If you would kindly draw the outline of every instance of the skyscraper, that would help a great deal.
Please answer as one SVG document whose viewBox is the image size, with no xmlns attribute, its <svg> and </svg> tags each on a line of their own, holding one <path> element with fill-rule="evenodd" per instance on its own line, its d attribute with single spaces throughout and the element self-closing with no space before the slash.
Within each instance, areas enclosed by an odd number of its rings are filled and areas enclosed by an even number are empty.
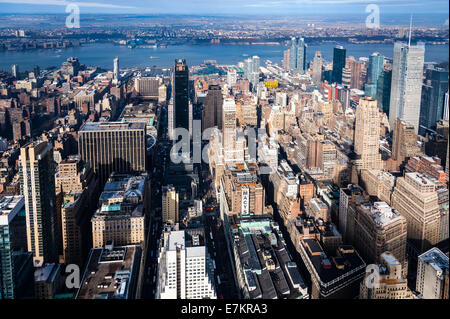
<svg viewBox="0 0 450 319">
<path fill-rule="evenodd" d="M 377 86 L 376 101 L 377 99 L 378 108 L 386 114 L 389 114 L 390 104 L 391 81 L 392 79 L 392 70 L 388 70 L 384 69 L 381 73 L 378 78 Z"/>
<path fill-rule="evenodd" d="M 57 238 L 57 222 L 55 184 L 55 164 L 53 160 L 53 152 L 51 143 L 45 142 L 37 142 L 28 144 L 20 149 L 19 171 L 20 175 L 20 183 L 21 193 L 24 197 L 25 203 L 27 230 L 27 241 L 28 251 L 33 252 L 33 259 L 35 267 L 39 267 L 46 263 L 57 262 L 57 247 L 59 238 Z"/>
<path fill-rule="evenodd" d="M 221 131 L 222 127 L 223 99 L 222 90 L 220 85 L 209 85 L 208 92 L 204 102 L 204 105 L 202 117 L 202 129 L 205 130 L 205 129 L 217 126 Z"/>
<path fill-rule="evenodd" d="M 333 61 L 332 78 L 332 82 L 338 83 L 338 84 L 342 83 L 342 70 L 345 66 L 346 62 L 346 50 L 343 46 L 338 46 L 334 48 L 333 55 Z"/>
<path fill-rule="evenodd" d="M 120 79 L 119 62 L 119 58 L 117 57 L 115 57 L 114 62 L 114 81 L 117 83 Z"/>
<path fill-rule="evenodd" d="M 404 177 L 397 178 L 397 182 L 392 197 L 392 207 L 397 210 L 400 214 L 406 218 L 407 224 L 407 232 L 408 240 L 418 253 L 422 253 L 438 242 L 440 229 L 440 207 L 438 201 L 438 194 L 436 190 L 436 184 L 423 174 L 413 172 L 411 173 L 405 173 Z"/>
<path fill-rule="evenodd" d="M 323 67 L 322 55 L 320 51 L 316 51 L 313 62 L 312 78 L 314 85 L 320 85 L 322 78 L 322 65 Z"/>
<path fill-rule="evenodd" d="M 289 58 L 290 70 L 295 73 L 304 74 L 306 70 L 307 60 L 307 45 L 304 40 L 304 38 L 298 38 L 292 37 L 291 40 L 290 56 Z"/>
<path fill-rule="evenodd" d="M 204 243 L 204 234 L 187 231 L 166 230 L 161 239 L 161 243 L 159 248 L 157 280 L 156 285 L 156 299 L 217 299 L 213 276 L 214 272 L 209 254 L 207 248 Z"/>
<path fill-rule="evenodd" d="M 419 154 L 420 150 L 417 144 L 417 136 L 414 131 L 414 127 L 411 125 L 400 119 L 397 119 L 394 124 L 393 138 L 392 155 L 392 159 L 395 160 L 400 164 L 407 158 Z"/>
<path fill-rule="evenodd" d="M 223 136 L 223 145 L 225 150 L 234 151 L 236 146 L 236 106 L 234 98 L 226 98 L 223 103 L 223 132 L 222 130 Z"/>
<path fill-rule="evenodd" d="M 86 122 L 80 129 L 78 134 L 79 146 L 79 152 L 81 159 L 90 165 L 99 178 L 100 184 L 102 187 L 112 172 L 123 173 L 142 172 L 146 170 L 146 128 L 145 123 L 141 122 L 132 123 L 122 122 Z"/>
<path fill-rule="evenodd" d="M 235 70 L 229 70 L 227 73 L 227 82 L 228 88 L 231 88 L 235 83 L 236 85 L 237 79 L 237 71 Z"/>
<path fill-rule="evenodd" d="M 420 120 L 419 122 L 420 126 L 419 132 L 421 135 L 425 135 L 425 128 L 436 130 L 436 123 L 444 117 L 445 97 L 446 92 L 448 92 L 448 87 L 449 72 L 442 69 L 436 69 L 427 69 L 426 72 L 425 81 L 422 87 L 422 96 L 420 110 Z"/>
<path fill-rule="evenodd" d="M 379 77 L 383 71 L 384 69 L 384 56 L 377 52 L 375 52 L 369 57 L 368 78 L 368 82 L 371 83 L 377 84 L 378 82 Z"/>
<path fill-rule="evenodd" d="M 183 128 L 189 131 L 191 130 L 192 123 L 189 122 L 190 117 L 189 102 L 189 72 L 186 60 L 182 59 L 176 59 L 175 63 L 173 75 L 173 91 L 173 104 L 174 112 L 173 117 L 174 128 Z"/>
<path fill-rule="evenodd" d="M 175 188 L 171 185 L 162 187 L 162 212 L 163 222 L 179 223 L 179 195 Z"/>
<path fill-rule="evenodd" d="M 382 167 L 381 155 L 379 151 L 380 129 L 380 116 L 376 101 L 368 96 L 359 101 L 359 104 L 356 109 L 356 113 L 354 145 L 354 149 L 358 156 L 357 162 L 356 164 L 358 169 L 381 169 Z"/>
<path fill-rule="evenodd" d="M 414 126 L 416 134 L 418 134 L 421 97 L 421 93 L 424 61 L 425 47 L 424 43 L 419 43 L 414 46 L 397 41 L 394 45 L 394 56 L 392 72 L 391 94 L 389 114 L 389 121 L 392 128 L 396 119 L 399 118 L 406 121 Z"/>
<path fill-rule="evenodd" d="M 24 196 L 5 196 L 0 201 L 0 300 L 5 299 L 13 299 L 23 297 L 24 290 L 23 287 L 27 285 L 26 281 L 32 278 L 26 278 L 28 273 L 28 277 L 32 276 L 33 271 L 32 254 L 24 251 L 27 247 L 26 223 L 24 203 Z"/>
<path fill-rule="evenodd" d="M 385 202 L 363 203 L 357 207 L 357 214 L 355 214 L 355 222 L 354 245 L 358 251 L 367 263 L 378 263 L 382 261 L 382 254 L 388 250 L 398 261 L 402 265 L 405 275 L 407 271 L 406 245 L 407 243 L 407 221 L 400 213 L 393 209 Z"/>
<path fill-rule="evenodd" d="M 12 74 L 14 78 L 18 79 L 19 75 L 19 66 L 17 64 L 13 64 L 12 67 Z"/>
</svg>

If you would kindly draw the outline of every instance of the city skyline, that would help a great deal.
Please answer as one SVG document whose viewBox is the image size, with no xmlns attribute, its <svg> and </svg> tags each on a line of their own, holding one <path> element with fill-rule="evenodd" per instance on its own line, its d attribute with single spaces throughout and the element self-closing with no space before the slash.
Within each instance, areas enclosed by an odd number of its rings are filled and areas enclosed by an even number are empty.
<svg viewBox="0 0 450 319">
<path fill-rule="evenodd" d="M 407 299 L 416 304 L 423 299 L 449 299 L 449 88 L 448 28 L 433 10 L 448 8 L 439 0 L 424 4 L 416 0 L 291 0 L 207 2 L 203 0 L 151 3 L 166 14 L 148 13 L 151 1 L 81 0 L 81 29 L 73 0 L 43 0 L 38 8 L 32 0 L 0 0 L 0 42 L 0 269 L 0 305 L 3 299 L 177 300 L 173 307 L 161 304 L 166 314 L 218 317 L 230 314 L 230 299 L 236 307 L 233 314 L 277 315 L 276 307 L 307 307 L 309 299 L 322 300 Z M 424 12 L 416 25 L 404 8 L 411 12 Z M 297 18 L 294 7 L 303 8 L 304 19 Z M 20 5 L 26 13 L 7 13 Z M 327 16 L 331 10 L 347 13 Z M 407 16 L 411 27 L 400 21 Z M 376 14 L 381 7 L 381 26 Z"/>
</svg>

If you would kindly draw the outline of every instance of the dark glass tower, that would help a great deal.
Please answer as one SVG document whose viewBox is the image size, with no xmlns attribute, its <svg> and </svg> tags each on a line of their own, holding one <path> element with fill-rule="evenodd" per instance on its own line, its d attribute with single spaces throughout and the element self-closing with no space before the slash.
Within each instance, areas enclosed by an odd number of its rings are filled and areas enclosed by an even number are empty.
<svg viewBox="0 0 450 319">
<path fill-rule="evenodd" d="M 220 85 L 210 85 L 208 89 L 207 95 L 205 99 L 202 118 L 202 125 L 203 131 L 204 129 L 216 126 L 220 129 L 222 129 L 222 122 L 223 102 L 223 98 L 222 91 Z"/>
<path fill-rule="evenodd" d="M 190 127 L 189 122 L 190 117 L 189 114 L 189 72 L 188 68 L 186 64 L 186 60 L 182 59 L 175 60 L 175 64 L 173 76 L 173 95 L 175 122 L 174 128 L 184 128 L 188 131 Z"/>
<path fill-rule="evenodd" d="M 334 47 L 333 58 L 332 82 L 338 83 L 338 84 L 342 83 L 342 70 L 345 66 L 346 58 L 346 49 L 341 46 Z"/>
<path fill-rule="evenodd" d="M 389 115 L 390 95 L 391 90 L 392 70 L 383 70 L 378 78 L 377 85 L 377 95 L 376 97 L 378 105 L 378 108 L 388 115 Z"/>
<path fill-rule="evenodd" d="M 420 113 L 420 126 L 419 131 L 422 136 L 425 132 L 423 127 L 432 129 L 436 129 L 436 123 L 443 118 L 444 108 L 445 94 L 448 90 L 448 84 L 449 72 L 442 69 L 428 69 L 426 72 L 426 76 L 425 81 L 422 87 L 422 95 Z"/>
</svg>

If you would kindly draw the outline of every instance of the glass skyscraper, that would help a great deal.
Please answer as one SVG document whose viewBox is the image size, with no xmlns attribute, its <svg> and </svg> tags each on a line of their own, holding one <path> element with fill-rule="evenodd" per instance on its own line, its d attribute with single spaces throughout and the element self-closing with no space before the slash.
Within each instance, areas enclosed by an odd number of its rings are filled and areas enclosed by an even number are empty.
<svg viewBox="0 0 450 319">
<path fill-rule="evenodd" d="M 394 55 L 392 71 L 391 97 L 390 101 L 389 120 L 390 126 L 393 127 L 396 119 L 399 118 L 414 126 L 416 134 L 418 133 L 421 98 L 421 93 L 423 74 L 425 47 L 424 43 L 419 43 L 416 45 L 411 45 L 401 42 L 394 43 Z"/>
<path fill-rule="evenodd" d="M 334 48 L 333 55 L 333 61 L 332 78 L 332 82 L 340 84 L 342 83 L 342 78 L 343 68 L 345 67 L 346 61 L 346 50 L 343 46 L 338 46 Z"/>
<path fill-rule="evenodd" d="M 11 299 L 20 298 L 24 293 L 24 287 L 28 285 L 27 280 L 33 271 L 31 254 L 27 252 L 26 221 L 24 203 L 24 196 L 6 196 L 0 200 L 0 299 Z"/>
<path fill-rule="evenodd" d="M 293 37 L 291 40 L 290 57 L 289 59 L 290 63 L 290 70 L 295 73 L 303 74 L 306 72 L 307 64 L 307 45 L 304 40 L 304 38 L 297 38 Z"/>
<path fill-rule="evenodd" d="M 426 76 L 425 81 L 422 87 L 422 96 L 420 112 L 420 127 L 419 132 L 422 136 L 425 132 L 425 128 L 435 129 L 437 121 L 443 119 L 444 115 L 445 94 L 448 92 L 448 84 L 449 72 L 442 69 L 428 69 L 426 72 Z"/>
</svg>

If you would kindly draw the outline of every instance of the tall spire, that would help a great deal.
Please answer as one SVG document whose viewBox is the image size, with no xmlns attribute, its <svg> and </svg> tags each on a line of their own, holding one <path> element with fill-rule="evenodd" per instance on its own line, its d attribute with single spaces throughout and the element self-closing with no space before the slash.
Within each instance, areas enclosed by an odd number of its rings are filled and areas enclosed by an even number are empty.
<svg viewBox="0 0 450 319">
<path fill-rule="evenodd" d="M 412 14 L 410 17 L 410 25 L 409 34 L 408 47 L 410 47 L 411 42 L 412 26 Z"/>
</svg>

